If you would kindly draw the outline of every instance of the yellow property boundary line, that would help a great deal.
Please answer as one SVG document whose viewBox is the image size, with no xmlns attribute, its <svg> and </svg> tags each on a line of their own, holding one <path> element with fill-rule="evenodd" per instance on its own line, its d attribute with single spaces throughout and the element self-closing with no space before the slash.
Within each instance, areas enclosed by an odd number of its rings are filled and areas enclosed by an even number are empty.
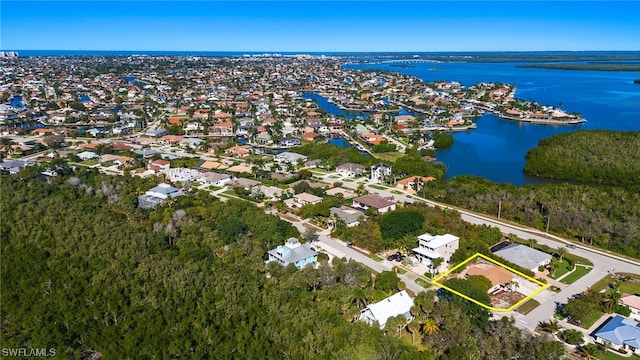
<svg viewBox="0 0 640 360">
<path fill-rule="evenodd" d="M 507 312 L 512 310 L 521 305 L 535 295 L 548 287 L 548 285 L 538 280 L 509 267 L 480 253 L 477 253 L 456 266 L 432 280 L 433 284 L 445 289 L 452 293 L 490 310 L 494 311 Z M 512 272 L 521 276 L 527 280 L 529 280 L 541 286 L 541 287 L 508 308 L 498 308 L 489 306 L 477 300 L 439 283 L 439 280 L 447 276 L 457 269 L 478 258 L 480 257 Z"/>
</svg>

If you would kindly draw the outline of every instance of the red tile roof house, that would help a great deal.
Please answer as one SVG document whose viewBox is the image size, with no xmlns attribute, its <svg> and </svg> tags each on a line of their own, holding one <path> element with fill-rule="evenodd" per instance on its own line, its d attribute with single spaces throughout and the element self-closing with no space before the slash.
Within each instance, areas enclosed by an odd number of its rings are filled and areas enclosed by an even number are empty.
<svg viewBox="0 0 640 360">
<path fill-rule="evenodd" d="M 228 120 L 226 121 L 220 121 L 215 124 L 209 128 L 209 134 L 213 135 L 222 136 L 233 136 L 234 134 L 233 129 L 233 125 L 232 121 Z"/>
<path fill-rule="evenodd" d="M 353 199 L 353 205 L 358 208 L 365 210 L 372 208 L 376 209 L 380 213 L 385 213 L 396 209 L 396 203 L 378 195 L 366 195 Z"/>
<path fill-rule="evenodd" d="M 414 193 L 422 188 L 426 182 L 436 180 L 435 178 L 430 176 L 426 177 L 416 176 L 412 176 L 399 180 L 396 185 L 396 188 L 406 191 L 410 193 Z"/>
<path fill-rule="evenodd" d="M 178 143 L 183 140 L 184 140 L 184 137 L 175 135 L 166 135 L 161 138 L 160 137 L 160 142 L 164 144 L 166 144 L 173 145 Z"/>
<path fill-rule="evenodd" d="M 167 160 L 159 159 L 149 162 L 148 166 L 148 170 L 149 170 L 155 173 L 155 172 L 164 171 L 168 170 L 170 168 L 170 164 Z"/>
</svg>

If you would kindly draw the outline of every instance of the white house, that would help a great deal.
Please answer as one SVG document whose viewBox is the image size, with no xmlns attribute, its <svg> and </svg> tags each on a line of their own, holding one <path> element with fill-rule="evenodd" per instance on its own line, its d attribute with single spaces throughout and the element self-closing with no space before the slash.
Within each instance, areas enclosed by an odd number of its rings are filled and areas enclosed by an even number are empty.
<svg viewBox="0 0 640 360">
<path fill-rule="evenodd" d="M 459 237 L 449 234 L 432 236 L 434 235 L 426 233 L 419 236 L 418 237 L 419 242 L 418 247 L 413 249 L 412 251 L 420 261 L 429 265 L 430 265 L 435 258 L 442 258 L 445 262 L 449 262 L 452 255 L 459 247 Z"/>
<path fill-rule="evenodd" d="M 388 319 L 395 316 L 402 315 L 409 319 L 411 317 L 410 310 L 413 305 L 413 299 L 409 296 L 405 290 L 403 290 L 377 303 L 371 304 L 361 311 L 359 318 L 359 320 L 371 325 L 377 322 L 380 328 L 384 328 Z"/>
<path fill-rule="evenodd" d="M 503 248 L 495 251 L 494 254 L 510 262 L 520 266 L 533 272 L 537 272 L 540 266 L 545 266 L 551 262 L 552 255 L 520 244 L 511 244 Z"/>
<path fill-rule="evenodd" d="M 631 312 L 630 317 L 635 320 L 640 321 L 640 296 L 636 295 L 630 295 L 620 299 L 620 304 L 624 305 L 630 308 Z"/>
<path fill-rule="evenodd" d="M 163 183 L 147 191 L 145 194 L 138 196 L 138 203 L 139 207 L 144 208 L 150 208 L 154 207 L 159 204 L 163 203 L 166 199 L 171 198 L 175 198 L 179 196 L 183 195 L 179 189 L 164 183 Z"/>
<path fill-rule="evenodd" d="M 298 239 L 293 237 L 288 239 L 284 245 L 279 245 L 277 248 L 273 249 L 268 252 L 269 256 L 267 263 L 272 262 L 276 262 L 283 266 L 287 266 L 290 264 L 294 264 L 299 270 L 305 266 L 317 263 L 317 252 L 312 249 L 309 243 L 301 244 Z"/>
<path fill-rule="evenodd" d="M 199 182 L 204 185 L 216 186 L 220 187 L 224 186 L 229 183 L 231 183 L 234 179 L 233 175 L 228 174 L 213 172 L 206 172 L 199 175 L 196 179 Z"/>
<path fill-rule="evenodd" d="M 628 319 L 619 315 L 615 315 L 609 319 L 606 323 L 599 328 L 597 332 L 593 335 L 597 343 L 604 344 L 609 343 L 613 349 L 619 350 L 630 351 L 640 356 L 640 323 L 630 319 Z"/>
<path fill-rule="evenodd" d="M 371 180 L 374 181 L 381 183 L 384 182 L 384 179 L 391 175 L 391 170 L 392 170 L 390 165 L 384 163 L 380 163 L 380 164 L 373 165 L 371 168 Z"/>
<path fill-rule="evenodd" d="M 303 163 L 307 160 L 307 156 L 292 152 L 282 152 L 274 157 L 274 160 L 279 163 L 285 163 L 298 164 L 299 161 Z"/>
<path fill-rule="evenodd" d="M 358 164 L 352 163 L 346 163 L 336 167 L 336 170 L 341 176 L 351 178 L 362 175 L 364 170 L 364 166 Z"/>
<path fill-rule="evenodd" d="M 200 173 L 198 170 L 186 168 L 170 168 L 161 172 L 167 176 L 167 178 L 172 182 L 183 182 L 192 180 L 200 175 Z"/>
</svg>

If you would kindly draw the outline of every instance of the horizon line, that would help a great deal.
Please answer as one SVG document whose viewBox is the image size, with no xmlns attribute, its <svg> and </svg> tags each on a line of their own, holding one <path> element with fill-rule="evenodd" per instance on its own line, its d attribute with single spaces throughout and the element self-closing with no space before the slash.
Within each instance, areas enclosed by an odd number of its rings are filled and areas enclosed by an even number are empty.
<svg viewBox="0 0 640 360">
<path fill-rule="evenodd" d="M 0 51 L 6 52 L 33 51 L 73 51 L 96 52 L 133 52 L 137 51 L 142 52 L 215 52 L 240 53 L 244 52 L 249 53 L 341 53 L 471 53 L 494 52 L 587 52 L 637 52 L 640 56 L 640 52 L 636 49 L 595 49 L 573 50 L 488 50 L 356 50 L 352 51 L 338 50 L 161 50 L 139 49 L 0 49 Z"/>
</svg>

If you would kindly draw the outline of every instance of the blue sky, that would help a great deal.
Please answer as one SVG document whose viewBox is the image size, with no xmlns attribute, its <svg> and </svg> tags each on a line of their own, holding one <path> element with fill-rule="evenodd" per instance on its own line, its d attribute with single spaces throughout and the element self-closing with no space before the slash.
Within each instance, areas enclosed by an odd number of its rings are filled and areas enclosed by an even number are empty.
<svg viewBox="0 0 640 360">
<path fill-rule="evenodd" d="M 0 50 L 114 50 L 209 51 L 353 52 L 381 51 L 488 51 L 571 50 L 640 50 L 640 2 L 632 1 L 619 2 L 571 1 L 550 2 L 498 1 L 489 2 L 479 1 L 414 1 L 402 2 L 372 1 L 287 1 L 283 2 L 261 1 L 202 1 L 186 2 L 164 1 L 61 1 L 19 1 L 1 0 L 0 5 Z"/>
</svg>

